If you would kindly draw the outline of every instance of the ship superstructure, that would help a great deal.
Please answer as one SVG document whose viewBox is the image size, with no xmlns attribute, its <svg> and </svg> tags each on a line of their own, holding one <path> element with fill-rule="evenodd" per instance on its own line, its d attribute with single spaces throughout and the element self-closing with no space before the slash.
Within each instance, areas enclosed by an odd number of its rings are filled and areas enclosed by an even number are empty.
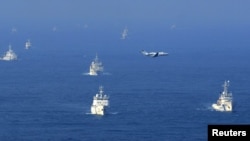
<svg viewBox="0 0 250 141">
<path fill-rule="evenodd" d="M 99 89 L 99 93 L 96 94 L 93 98 L 93 102 L 91 108 L 91 113 L 93 114 L 100 115 L 104 115 L 106 111 L 106 107 L 110 106 L 109 105 L 109 99 L 108 95 L 104 94 L 103 87 L 104 86 L 100 86 Z"/>
<path fill-rule="evenodd" d="M 96 55 L 95 59 L 91 62 L 89 70 L 89 75 L 91 75 L 96 76 L 100 74 L 100 72 L 102 72 L 104 68 L 102 64 L 102 62 L 100 62 L 98 56 Z"/>
</svg>

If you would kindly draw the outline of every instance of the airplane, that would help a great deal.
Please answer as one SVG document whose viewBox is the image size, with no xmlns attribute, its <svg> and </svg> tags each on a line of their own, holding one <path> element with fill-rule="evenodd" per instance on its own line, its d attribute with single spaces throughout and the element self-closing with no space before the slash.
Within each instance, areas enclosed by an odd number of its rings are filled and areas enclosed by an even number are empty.
<svg viewBox="0 0 250 141">
<path fill-rule="evenodd" d="M 155 57 L 162 56 L 166 56 L 169 54 L 165 52 L 160 51 L 162 52 L 148 52 L 144 50 L 142 50 L 141 53 L 146 56 Z"/>
</svg>

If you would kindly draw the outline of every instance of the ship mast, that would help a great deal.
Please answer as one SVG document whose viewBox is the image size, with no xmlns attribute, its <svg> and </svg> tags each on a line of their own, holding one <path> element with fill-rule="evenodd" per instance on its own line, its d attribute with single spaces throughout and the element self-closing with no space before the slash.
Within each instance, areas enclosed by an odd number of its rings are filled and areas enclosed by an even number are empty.
<svg viewBox="0 0 250 141">
<path fill-rule="evenodd" d="M 100 86 L 99 89 L 99 93 L 101 97 L 103 94 L 103 86 Z"/>
<path fill-rule="evenodd" d="M 231 81 L 227 80 L 229 81 L 225 81 L 224 86 L 223 84 L 224 89 L 223 93 L 226 95 L 228 95 L 228 90 L 227 89 L 229 86 L 229 82 Z"/>
</svg>

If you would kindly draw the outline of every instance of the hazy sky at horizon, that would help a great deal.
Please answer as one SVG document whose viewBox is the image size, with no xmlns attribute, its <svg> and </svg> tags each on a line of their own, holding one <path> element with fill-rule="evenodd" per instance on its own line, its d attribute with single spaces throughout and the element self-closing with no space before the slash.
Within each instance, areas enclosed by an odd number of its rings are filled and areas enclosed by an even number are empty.
<svg viewBox="0 0 250 141">
<path fill-rule="evenodd" d="M 3 1 L 0 2 L 0 17 L 3 24 L 17 25 L 22 24 L 58 24 L 62 23 L 89 24 L 94 23 L 102 25 L 103 24 L 118 24 L 125 25 L 130 24 L 151 25 L 159 26 L 164 25 L 174 28 L 174 27 L 191 26 L 231 26 L 233 27 L 246 26 L 250 25 L 250 1 L 246 0 L 237 1 L 233 0 L 159 0 L 155 1 L 145 0 L 21 0 L 13 0 Z"/>
</svg>

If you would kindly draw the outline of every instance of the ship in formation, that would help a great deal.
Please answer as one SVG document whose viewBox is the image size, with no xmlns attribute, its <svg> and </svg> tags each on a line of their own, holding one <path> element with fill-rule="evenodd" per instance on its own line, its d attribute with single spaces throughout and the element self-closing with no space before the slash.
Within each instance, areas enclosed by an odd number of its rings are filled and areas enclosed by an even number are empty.
<svg viewBox="0 0 250 141">
<path fill-rule="evenodd" d="M 0 58 L 0 60 L 9 61 L 17 60 L 17 55 L 16 54 L 12 49 L 11 45 L 9 45 L 9 50 L 3 55 L 4 56 Z"/>
<path fill-rule="evenodd" d="M 103 72 L 104 67 L 103 66 L 102 62 L 100 62 L 98 57 L 97 54 L 95 58 L 91 63 L 89 69 L 89 75 L 95 76 L 99 75 L 102 71 Z"/>
<path fill-rule="evenodd" d="M 106 110 L 109 105 L 109 96 L 105 94 L 104 95 L 103 86 L 100 86 L 99 89 L 99 93 L 98 93 L 93 97 L 93 101 L 91 107 L 91 114 L 98 115 L 104 115 L 106 114 Z"/>
<path fill-rule="evenodd" d="M 121 34 L 121 39 L 124 39 L 122 40 L 126 39 L 127 35 L 128 35 L 128 31 L 127 27 L 126 27 Z"/>
<path fill-rule="evenodd" d="M 29 40 L 28 39 L 25 43 L 25 49 L 29 49 L 31 46 L 31 41 Z"/>
<path fill-rule="evenodd" d="M 216 103 L 212 104 L 213 109 L 217 111 L 232 111 L 233 109 L 233 99 L 232 92 L 229 92 L 228 90 L 229 84 L 229 80 L 227 81 L 225 81 L 223 85 L 224 90 L 220 93 L 219 97 Z"/>
</svg>

